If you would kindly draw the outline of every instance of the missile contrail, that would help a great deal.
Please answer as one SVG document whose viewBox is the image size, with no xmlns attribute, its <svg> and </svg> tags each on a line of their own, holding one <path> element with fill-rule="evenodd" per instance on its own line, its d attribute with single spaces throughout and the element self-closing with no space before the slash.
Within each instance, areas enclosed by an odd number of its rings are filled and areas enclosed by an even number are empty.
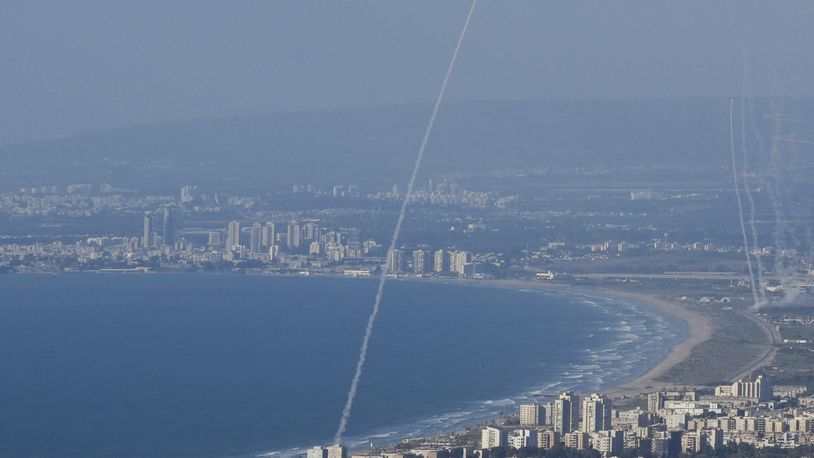
<svg viewBox="0 0 814 458">
<path fill-rule="evenodd" d="M 743 168 L 742 178 L 745 192 L 749 206 L 749 223 L 751 231 L 753 250 L 757 250 L 758 244 L 758 233 L 755 222 L 756 214 L 755 202 L 751 191 L 747 173 L 749 166 L 749 162 L 746 131 L 746 119 L 747 91 L 750 87 L 749 60 L 749 52 L 743 51 L 743 74 L 741 92 L 741 104 L 740 108 L 741 126 L 741 141 Z M 763 266 L 760 253 L 756 252 L 754 255 L 756 263 L 756 291 L 761 304 L 765 302 L 765 297 L 762 286 L 763 282 L 762 278 Z M 755 130 L 755 135 L 760 136 L 759 131 Z"/>
<path fill-rule="evenodd" d="M 733 177 L 738 207 L 739 220 L 741 229 L 747 264 L 751 289 L 753 297 L 753 307 L 757 306 L 759 302 L 757 290 L 755 286 L 755 279 L 751 259 L 747 234 L 744 219 L 743 207 L 738 177 L 735 152 L 734 121 L 734 99 L 730 99 L 730 145 L 732 164 Z"/>
<path fill-rule="evenodd" d="M 778 141 L 793 143 L 810 145 L 814 145 L 814 141 L 802 139 L 785 137 L 775 136 L 773 136 L 772 139 Z"/>
<path fill-rule="evenodd" d="M 425 151 L 444 96 L 445 91 L 459 53 L 464 38 L 476 5 L 477 0 L 473 0 L 461 31 L 437 97 L 421 143 L 417 153 L 416 159 L 401 206 L 399 214 L 387 253 L 387 261 L 386 266 L 390 264 L 392 253 L 396 246 L 410 197 L 412 193 Z M 383 268 L 380 275 L 377 290 L 372 309 L 367 322 L 354 375 L 348 392 L 346 401 L 335 437 L 335 443 L 340 445 L 351 415 L 354 400 L 367 356 L 369 343 L 377 315 L 379 311 L 387 276 L 386 268 Z"/>
</svg>

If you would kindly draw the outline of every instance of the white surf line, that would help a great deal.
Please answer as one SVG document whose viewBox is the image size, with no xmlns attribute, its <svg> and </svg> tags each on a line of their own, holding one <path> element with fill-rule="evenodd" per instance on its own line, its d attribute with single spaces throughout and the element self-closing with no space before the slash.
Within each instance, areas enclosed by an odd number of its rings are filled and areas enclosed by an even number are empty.
<svg viewBox="0 0 814 458">
<path fill-rule="evenodd" d="M 747 234 L 744 219 L 743 207 L 739 184 L 735 153 L 734 124 L 734 99 L 730 98 L 730 145 L 733 175 L 739 218 L 746 258 L 752 295 L 753 295 L 753 307 L 757 306 L 759 302 L 757 291 L 755 285 L 755 279 L 751 259 Z"/>
<path fill-rule="evenodd" d="M 451 75 L 459 52 L 477 2 L 477 0 L 473 0 L 455 47 L 435 103 L 419 149 L 410 179 L 402 202 L 400 211 L 387 253 L 386 263 L 383 267 L 379 279 L 378 286 L 372 310 L 367 322 L 355 371 L 340 420 L 334 443 L 340 444 L 346 430 L 348 421 L 351 415 L 353 404 L 362 374 L 367 355 L 369 343 L 380 306 L 387 277 L 387 271 L 386 266 L 390 264 L 390 257 L 397 243 L 409 200 L 412 193 L 425 151 Z"/>
</svg>

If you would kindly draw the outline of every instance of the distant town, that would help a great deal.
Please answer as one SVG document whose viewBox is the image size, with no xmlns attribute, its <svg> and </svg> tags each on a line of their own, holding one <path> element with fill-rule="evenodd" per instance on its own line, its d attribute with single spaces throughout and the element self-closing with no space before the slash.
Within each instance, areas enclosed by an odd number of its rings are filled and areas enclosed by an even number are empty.
<svg viewBox="0 0 814 458">
<path fill-rule="evenodd" d="M 611 456 L 752 455 L 757 450 L 795 450 L 805 454 L 814 437 L 814 315 L 808 311 L 814 300 L 814 252 L 805 231 L 772 231 L 768 221 L 750 221 L 756 228 L 755 247 L 743 248 L 733 192 L 724 185 L 728 169 L 681 167 L 606 167 L 546 168 L 445 175 L 423 180 L 410 196 L 408 214 L 396 249 L 387 249 L 404 190 L 395 185 L 366 188 L 350 184 L 300 184 L 253 191 L 180 184 L 171 193 L 155 194 L 103 184 L 39 185 L 0 193 L 0 221 L 6 229 L 0 237 L 0 274 L 95 272 L 126 275 L 159 272 L 201 272 L 264 275 L 371 277 L 379 275 L 422 281 L 444 280 L 545 287 L 578 287 L 610 294 L 630 294 L 688 322 L 691 345 L 658 374 L 631 388 L 605 393 L 543 393 L 538 402 L 524 404 L 491 424 L 352 451 L 340 445 L 308 449 L 307 458 L 341 458 L 345 456 L 487 458 L 542 456 Z M 772 205 L 763 188 L 751 189 L 758 210 Z"/>
</svg>

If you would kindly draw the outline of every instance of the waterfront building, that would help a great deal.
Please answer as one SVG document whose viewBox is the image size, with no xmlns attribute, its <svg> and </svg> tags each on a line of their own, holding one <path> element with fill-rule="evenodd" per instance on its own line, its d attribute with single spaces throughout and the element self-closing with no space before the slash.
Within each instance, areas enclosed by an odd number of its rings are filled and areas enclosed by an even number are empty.
<svg viewBox="0 0 814 458">
<path fill-rule="evenodd" d="M 320 230 L 318 222 L 309 222 L 304 225 L 304 240 L 306 241 L 319 240 Z"/>
<path fill-rule="evenodd" d="M 716 387 L 715 392 L 715 396 L 724 397 L 730 397 L 743 398 L 761 402 L 770 401 L 773 396 L 773 389 L 771 381 L 766 377 L 761 375 L 751 382 L 742 380 L 738 380 L 730 385 L 725 385 Z"/>
<path fill-rule="evenodd" d="M 174 204 L 164 207 L 163 220 L 163 244 L 170 247 L 174 247 L 176 242 L 177 228 L 177 210 Z"/>
<path fill-rule="evenodd" d="M 579 420 L 579 408 L 580 404 L 578 396 L 568 390 L 560 395 L 558 399 L 553 402 L 552 421 L 555 431 L 559 432 L 562 434 L 573 432 L 578 430 Z"/>
<path fill-rule="evenodd" d="M 219 231 L 209 231 L 208 234 L 208 241 L 207 245 L 210 247 L 217 247 L 221 245 L 221 232 Z"/>
<path fill-rule="evenodd" d="M 261 242 L 263 249 L 268 249 L 276 243 L 276 228 L 274 222 L 266 222 L 262 228 L 261 237 Z"/>
<path fill-rule="evenodd" d="M 524 404 L 520 405 L 519 418 L 521 426 L 539 426 L 544 424 L 545 414 L 545 408 L 536 403 Z"/>
<path fill-rule="evenodd" d="M 393 249 L 388 251 L 387 260 L 387 272 L 393 274 L 397 274 L 402 272 L 403 268 L 403 250 L 399 249 Z"/>
<path fill-rule="evenodd" d="M 429 272 L 429 251 L 419 249 L 413 251 L 413 270 L 416 275 L 422 275 Z"/>
<path fill-rule="evenodd" d="M 612 429 L 612 401 L 604 395 L 594 393 L 589 397 L 584 398 L 582 402 L 582 431 L 589 433 L 608 430 Z"/>
<path fill-rule="evenodd" d="M 227 226 L 227 234 L 226 243 L 225 247 L 226 251 L 236 251 L 241 244 L 241 240 L 240 236 L 241 232 L 240 222 L 235 220 L 236 221 L 230 221 Z"/>
<path fill-rule="evenodd" d="M 448 272 L 449 268 L 448 259 L 444 250 L 440 249 L 434 252 L 433 269 L 435 273 L 444 273 Z"/>
<path fill-rule="evenodd" d="M 347 449 L 343 446 L 338 444 L 327 447 L 327 458 L 346 458 L 348 457 L 347 453 Z"/>
<path fill-rule="evenodd" d="M 328 458 L 328 449 L 320 446 L 316 446 L 311 448 L 307 450 L 306 458 Z"/>
<path fill-rule="evenodd" d="M 155 242 L 155 237 L 153 225 L 154 225 L 154 216 L 152 212 L 146 212 L 144 216 L 143 227 L 143 234 L 142 243 L 145 248 L 150 248 L 154 246 Z"/>
<path fill-rule="evenodd" d="M 507 443 L 507 431 L 494 427 L 487 427 L 482 429 L 481 442 L 481 448 L 486 449 L 505 446 Z"/>
<path fill-rule="evenodd" d="M 274 262 L 278 260 L 279 254 L 279 246 L 275 244 L 276 245 L 271 245 L 268 249 L 269 262 Z"/>
<path fill-rule="evenodd" d="M 456 274 L 460 277 L 465 277 L 469 273 L 471 273 L 472 257 L 472 253 L 467 251 L 454 251 L 450 253 L 450 271 Z"/>
<path fill-rule="evenodd" d="M 290 221 L 287 227 L 286 244 L 288 249 L 292 250 L 296 249 L 300 247 L 301 229 L 299 222 L 295 221 Z"/>
<path fill-rule="evenodd" d="M 262 253 L 261 244 L 261 238 L 262 226 L 258 223 L 254 223 L 250 230 L 249 247 L 250 253 L 254 255 Z"/>
</svg>

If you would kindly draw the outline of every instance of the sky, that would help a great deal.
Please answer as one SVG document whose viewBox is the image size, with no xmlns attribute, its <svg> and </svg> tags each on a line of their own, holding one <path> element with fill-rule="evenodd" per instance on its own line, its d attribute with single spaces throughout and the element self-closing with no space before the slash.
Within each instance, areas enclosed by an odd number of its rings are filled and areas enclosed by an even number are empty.
<svg viewBox="0 0 814 458">
<path fill-rule="evenodd" d="M 228 1 L 198 0 L 76 0 L 70 1 L 0 0 L 0 145 L 72 135 L 80 132 L 125 126 L 279 111 L 339 109 L 362 106 L 433 102 L 469 5 L 469 0 L 335 1 L 300 0 Z M 447 101 L 573 98 L 726 97 L 739 95 L 747 53 L 753 95 L 814 95 L 814 26 L 814 3 L 809 0 L 662 1 L 658 0 L 480 0 L 447 93 Z"/>
</svg>

